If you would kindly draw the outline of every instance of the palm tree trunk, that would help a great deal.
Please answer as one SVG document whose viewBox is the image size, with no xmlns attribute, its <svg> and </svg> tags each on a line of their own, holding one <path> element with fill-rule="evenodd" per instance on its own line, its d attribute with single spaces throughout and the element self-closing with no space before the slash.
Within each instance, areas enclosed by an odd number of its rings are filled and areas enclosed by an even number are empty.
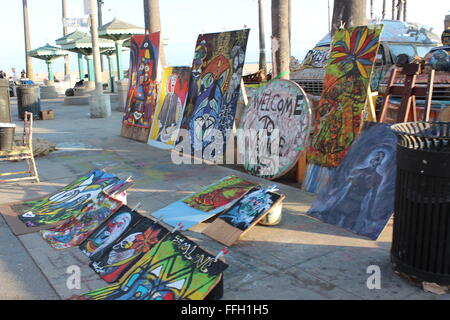
<svg viewBox="0 0 450 320">
<path fill-rule="evenodd" d="M 341 24 L 344 24 L 346 28 L 356 26 L 365 25 L 367 24 L 366 13 L 366 2 L 359 0 L 334 0 L 333 16 L 332 21 L 332 29 L 331 31 L 332 35 L 340 28 Z"/>
<path fill-rule="evenodd" d="M 407 21 L 407 0 L 403 0 L 403 21 Z"/>
<path fill-rule="evenodd" d="M 271 6 L 272 12 L 272 62 L 273 76 L 280 76 L 281 79 L 289 79 L 290 46 L 289 39 L 289 0 L 272 0 Z"/>
<path fill-rule="evenodd" d="M 401 15 L 402 17 L 403 7 L 403 2 L 402 0 L 398 0 L 397 5 L 397 16 L 396 20 L 402 20 L 402 19 Z"/>
<path fill-rule="evenodd" d="M 64 58 L 64 71 L 65 75 L 71 74 L 70 73 L 70 56 L 68 55 L 67 54 Z M 62 17 L 63 19 L 68 17 L 67 8 L 67 0 L 62 0 Z M 68 33 L 68 29 L 67 27 L 63 25 L 63 34 L 65 37 Z"/>
<path fill-rule="evenodd" d="M 397 0 L 392 0 L 392 20 L 395 20 L 395 6 L 396 8 L 395 1 Z"/>
<path fill-rule="evenodd" d="M 143 0 L 144 10 L 145 25 L 145 29 L 150 33 L 152 33 L 160 31 L 160 38 L 159 61 L 161 65 L 162 70 L 166 65 L 166 60 L 164 50 L 164 45 L 162 39 L 161 26 L 160 9 L 159 0 Z"/>
<path fill-rule="evenodd" d="M 382 19 L 385 19 L 386 15 L 386 0 L 383 0 L 382 5 Z"/>
<path fill-rule="evenodd" d="M 34 77 L 33 72 L 32 57 L 28 55 L 28 51 L 31 51 L 30 36 L 29 24 L 28 11 L 27 0 L 22 0 L 23 4 L 23 17 L 24 27 L 25 49 L 26 67 L 26 71 L 27 77 L 32 81 Z"/>
<path fill-rule="evenodd" d="M 260 51 L 259 56 L 259 70 L 263 70 L 262 71 L 265 77 L 267 74 L 266 54 L 265 49 L 265 38 L 264 17 L 264 9 L 263 11 L 264 0 L 258 0 L 258 6 L 259 28 L 259 47 Z"/>
</svg>

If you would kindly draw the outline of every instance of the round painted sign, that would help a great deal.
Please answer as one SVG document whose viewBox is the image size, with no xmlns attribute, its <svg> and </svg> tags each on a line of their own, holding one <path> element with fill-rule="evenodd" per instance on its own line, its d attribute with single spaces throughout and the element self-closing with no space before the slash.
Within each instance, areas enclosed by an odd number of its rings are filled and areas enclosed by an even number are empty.
<svg viewBox="0 0 450 320">
<path fill-rule="evenodd" d="M 270 179 L 275 179 L 285 174 L 294 166 L 301 154 L 305 150 L 311 123 L 311 111 L 309 102 L 303 89 L 296 83 L 289 80 L 279 79 L 270 82 L 256 91 L 244 113 L 241 121 L 237 139 L 238 145 L 238 151 L 245 168 L 251 174 Z"/>
</svg>

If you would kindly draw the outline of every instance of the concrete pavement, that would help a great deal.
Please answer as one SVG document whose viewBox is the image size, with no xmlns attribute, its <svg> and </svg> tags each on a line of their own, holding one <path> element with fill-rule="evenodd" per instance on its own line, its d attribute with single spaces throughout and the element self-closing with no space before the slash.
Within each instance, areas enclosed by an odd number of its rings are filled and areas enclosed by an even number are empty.
<svg viewBox="0 0 450 320">
<path fill-rule="evenodd" d="M 390 223 L 377 241 L 371 241 L 336 227 L 321 222 L 305 215 L 314 198 L 314 194 L 306 193 L 295 187 L 280 182 L 280 192 L 285 194 L 282 224 L 272 227 L 256 225 L 238 244 L 230 248 L 230 254 L 225 257 L 229 267 L 224 274 L 224 299 L 449 299 L 450 295 L 437 295 L 426 293 L 394 274 L 390 268 L 389 253 L 393 227 Z M 120 137 L 121 113 L 115 111 L 108 119 L 89 119 L 89 106 L 64 106 L 61 100 L 43 100 L 43 109 L 54 109 L 55 120 L 35 121 L 34 136 L 56 143 L 60 150 L 36 161 L 42 183 L 13 183 L 0 185 L 0 204 L 42 196 L 58 189 L 93 167 L 108 167 L 109 171 L 124 178 L 133 175 L 136 185 L 128 191 L 128 203 L 132 206 L 141 201 L 141 213 L 146 214 L 163 207 L 227 175 L 234 174 L 266 186 L 274 183 L 224 166 L 202 165 L 176 165 L 171 162 L 170 151 L 160 150 L 147 145 Z M 53 249 L 36 233 L 15 237 L 0 217 L 0 299 L 44 299 L 65 298 L 107 285 L 88 266 L 89 260 L 76 248 L 58 251 Z M 184 233 L 203 247 L 217 253 L 223 246 L 200 233 L 208 224 L 203 223 Z M 73 264 L 80 267 L 82 279 L 81 289 L 68 289 L 66 283 L 69 276 L 66 269 Z M 381 273 L 381 289 L 369 290 L 366 284 L 368 277 L 367 268 L 372 265 L 380 266 Z M 2 162 L 0 171 L 9 171 L 25 164 Z M 16 101 L 12 99 L 13 116 L 18 126 Z"/>
</svg>

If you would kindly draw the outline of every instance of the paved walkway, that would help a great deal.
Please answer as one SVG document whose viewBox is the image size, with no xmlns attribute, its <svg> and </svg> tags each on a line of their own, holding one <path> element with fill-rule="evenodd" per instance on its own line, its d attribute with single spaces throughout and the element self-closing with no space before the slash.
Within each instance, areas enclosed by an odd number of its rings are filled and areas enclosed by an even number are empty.
<svg viewBox="0 0 450 320">
<path fill-rule="evenodd" d="M 225 299 L 448 299 L 450 295 L 437 295 L 426 293 L 394 274 L 390 267 L 389 255 L 392 225 L 388 225 L 378 241 L 370 241 L 341 229 L 318 221 L 305 215 L 314 198 L 313 194 L 303 192 L 297 188 L 279 183 L 280 190 L 285 196 L 282 224 L 273 227 L 257 226 L 245 235 L 239 243 L 231 248 L 230 253 L 226 258 L 229 267 L 224 274 Z M 119 136 L 121 114 L 115 111 L 109 119 L 89 119 L 89 106 L 64 106 L 61 100 L 43 100 L 43 108 L 55 110 L 56 120 L 35 121 L 35 136 L 57 144 L 60 150 L 36 160 L 42 183 L 20 183 L 0 185 L 0 204 L 42 196 L 58 189 L 93 167 L 108 167 L 109 171 L 122 177 L 133 176 L 136 184 L 128 193 L 129 206 L 142 202 L 141 213 L 146 214 L 163 207 L 227 175 L 234 174 L 266 186 L 273 183 L 224 166 L 202 165 L 176 165 L 171 162 L 170 151 L 161 150 Z M 76 248 L 58 251 L 53 249 L 36 233 L 15 237 L 0 217 L 0 299 L 44 299 L 65 298 L 106 285 L 88 266 L 89 260 Z M 200 233 L 207 224 L 201 224 L 184 233 L 205 248 L 217 253 L 223 246 Z M 68 278 L 67 267 L 77 265 L 81 268 L 82 284 L 79 290 L 68 290 L 66 283 Z M 366 283 L 368 278 L 367 267 L 377 265 L 381 270 L 381 290 L 368 290 Z M 18 163 L 2 163 L 0 171 L 5 171 L 24 164 Z M 13 98 L 14 119 L 17 119 L 17 106 Z"/>
</svg>

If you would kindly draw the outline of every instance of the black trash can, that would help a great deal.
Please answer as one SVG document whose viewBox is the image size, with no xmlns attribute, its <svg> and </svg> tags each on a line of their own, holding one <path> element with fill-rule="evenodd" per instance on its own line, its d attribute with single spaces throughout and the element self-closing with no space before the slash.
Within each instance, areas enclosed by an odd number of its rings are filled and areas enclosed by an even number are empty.
<svg viewBox="0 0 450 320">
<path fill-rule="evenodd" d="M 24 112 L 28 111 L 29 112 L 33 113 L 33 119 L 39 119 L 40 112 L 41 110 L 39 98 L 39 87 L 36 85 L 22 85 L 17 87 L 17 92 L 18 114 L 19 120 L 24 120 Z"/>
<path fill-rule="evenodd" d="M 397 167 L 393 237 L 391 251 L 391 260 L 394 270 L 407 275 L 420 281 L 432 282 L 442 285 L 450 285 L 450 122 L 415 122 L 395 124 L 390 127 L 398 135 L 397 156 Z"/>
<path fill-rule="evenodd" d="M 11 150 L 13 149 L 14 141 L 15 129 L 16 125 L 12 123 L 0 123 L 0 151 L 6 151 Z"/>
</svg>

